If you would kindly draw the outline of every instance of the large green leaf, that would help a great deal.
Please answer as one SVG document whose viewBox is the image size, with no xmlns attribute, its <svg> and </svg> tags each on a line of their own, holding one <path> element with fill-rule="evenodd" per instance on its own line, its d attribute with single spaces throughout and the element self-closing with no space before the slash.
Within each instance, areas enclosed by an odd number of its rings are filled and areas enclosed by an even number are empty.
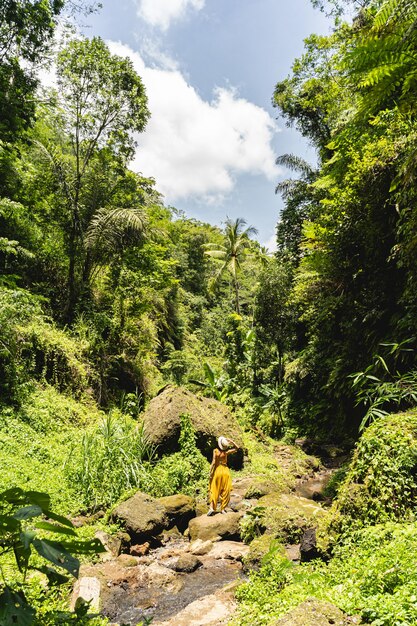
<svg viewBox="0 0 417 626">
<path fill-rule="evenodd" d="M 67 549 L 79 554 L 100 553 L 107 551 L 99 539 L 92 539 L 94 540 L 79 541 L 61 542 L 61 545 Z"/>
<path fill-rule="evenodd" d="M 44 512 L 47 518 L 54 520 L 65 526 L 72 528 L 74 527 L 73 523 L 69 519 L 65 517 L 48 510 L 45 510 Z"/>
<path fill-rule="evenodd" d="M 13 532 L 18 531 L 20 527 L 20 522 L 13 517 L 6 515 L 0 515 L 0 536 L 6 534 Z"/>
<path fill-rule="evenodd" d="M 44 539 L 34 538 L 33 545 L 40 555 L 55 565 L 64 569 L 75 577 L 78 577 L 80 563 L 78 559 L 71 555 L 62 544 Z"/>
<path fill-rule="evenodd" d="M 33 624 L 35 617 L 35 610 L 27 604 L 25 597 L 22 593 L 14 592 L 7 587 L 0 596 L 0 622 L 1 626 L 30 626 Z"/>
<path fill-rule="evenodd" d="M 56 533 L 70 535 L 77 536 L 75 531 L 71 528 L 62 525 L 54 524 L 44 521 L 40 521 L 35 524 L 36 528 L 45 530 Z"/>
<path fill-rule="evenodd" d="M 33 504 L 19 509 L 12 516 L 17 520 L 25 520 L 40 516 L 43 512 L 41 507 L 37 504 Z"/>
<path fill-rule="evenodd" d="M 50 505 L 50 497 L 47 493 L 32 491 L 26 491 L 25 494 L 29 502 L 38 505 L 45 513 L 49 509 Z"/>
</svg>

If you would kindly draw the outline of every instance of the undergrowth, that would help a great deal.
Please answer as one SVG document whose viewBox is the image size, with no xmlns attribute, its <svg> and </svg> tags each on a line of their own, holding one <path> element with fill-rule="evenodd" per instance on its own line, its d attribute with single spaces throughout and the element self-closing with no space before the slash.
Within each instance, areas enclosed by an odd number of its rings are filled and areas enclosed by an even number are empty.
<svg viewBox="0 0 417 626">
<path fill-rule="evenodd" d="M 417 564 L 415 558 L 417 547 L 417 524 L 389 523 L 353 532 L 345 543 L 337 548 L 329 563 L 318 560 L 309 564 L 294 566 L 282 556 L 276 554 L 268 555 L 258 572 L 251 573 L 249 581 L 236 590 L 240 604 L 238 615 L 231 623 L 236 626 L 268 625 L 309 598 L 313 597 L 331 602 L 349 615 L 360 614 L 364 623 L 376 626 L 414 626 L 417 622 Z"/>
</svg>

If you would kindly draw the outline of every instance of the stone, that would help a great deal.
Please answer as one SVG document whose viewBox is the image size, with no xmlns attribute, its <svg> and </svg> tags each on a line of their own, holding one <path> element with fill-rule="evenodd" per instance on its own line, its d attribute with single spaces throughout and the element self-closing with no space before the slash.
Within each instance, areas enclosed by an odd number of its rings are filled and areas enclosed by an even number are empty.
<svg viewBox="0 0 417 626">
<path fill-rule="evenodd" d="M 122 542 L 122 537 L 118 536 L 111 535 L 103 531 L 99 530 L 94 534 L 95 538 L 99 539 L 105 548 L 107 553 L 111 555 L 116 557 L 120 554 L 121 550 Z"/>
<path fill-rule="evenodd" d="M 231 541 L 224 540 L 226 541 L 221 541 L 214 544 L 210 552 L 210 557 L 217 559 L 229 559 L 238 561 L 242 561 L 244 557 L 248 555 L 250 549 L 249 546 L 241 542 Z"/>
<path fill-rule="evenodd" d="M 142 543 L 149 537 L 154 537 L 160 534 L 169 524 L 169 517 L 165 507 L 160 503 L 146 494 L 138 491 L 136 494 L 119 505 L 112 511 L 112 520 L 122 523 L 132 540 L 138 543 Z"/>
<path fill-rule="evenodd" d="M 184 388 L 168 385 L 159 395 L 152 399 L 143 415 L 144 430 L 150 442 L 158 447 L 158 453 L 163 454 L 179 451 L 180 415 L 188 414 L 196 434 L 196 446 L 211 462 L 213 449 L 217 444 L 217 439 L 220 435 L 229 437 L 235 441 L 239 447 L 239 451 L 228 458 L 230 466 L 239 470 L 243 465 L 244 454 L 242 432 L 241 428 L 236 419 L 225 405 L 216 400 L 195 395 Z"/>
<path fill-rule="evenodd" d="M 285 555 L 288 560 L 294 562 L 299 562 L 301 559 L 300 544 L 290 544 L 285 546 Z"/>
<path fill-rule="evenodd" d="M 213 594 L 207 595 L 191 603 L 169 620 L 161 622 L 152 622 L 152 626 L 223 626 L 229 623 L 231 617 L 236 608 L 236 604 L 233 593 L 227 593 L 222 590 Z"/>
<path fill-rule="evenodd" d="M 83 602 L 90 602 L 90 608 L 92 612 L 99 612 L 100 608 L 100 601 L 101 585 L 99 579 L 95 577 L 83 576 L 76 581 L 73 592 L 70 607 L 72 611 Z"/>
<path fill-rule="evenodd" d="M 309 528 L 305 530 L 302 538 L 300 548 L 300 561 L 305 562 L 310 561 L 318 557 L 319 555 L 317 548 L 316 532 L 315 528 Z"/>
<path fill-rule="evenodd" d="M 182 572 L 189 573 L 193 572 L 201 566 L 202 562 L 194 555 L 185 553 L 181 555 L 177 558 L 166 564 L 166 566 L 173 570 L 177 572 Z"/>
<path fill-rule="evenodd" d="M 213 542 L 209 540 L 204 541 L 200 539 L 198 539 L 191 543 L 189 549 L 191 554 L 199 556 L 209 553 L 213 546 Z"/>
<path fill-rule="evenodd" d="M 198 539 L 205 541 L 218 541 L 221 539 L 240 540 L 240 528 L 239 523 L 242 516 L 241 512 L 229 512 L 225 514 L 218 513 L 212 516 L 201 516 L 191 520 L 188 527 L 191 540 L 194 541 Z"/>
<path fill-rule="evenodd" d="M 135 557 L 131 555 L 126 554 L 122 554 L 117 557 L 117 563 L 123 567 L 129 568 L 137 566 L 137 561 Z"/>
<path fill-rule="evenodd" d="M 148 542 L 144 542 L 146 543 L 140 544 L 132 545 L 129 551 L 132 556 L 138 556 L 136 557 L 144 556 L 148 554 L 150 550 L 150 543 Z"/>
<path fill-rule="evenodd" d="M 312 528 L 316 527 L 320 518 L 325 515 L 324 509 L 317 503 L 309 499 L 301 497 L 291 493 L 272 493 L 259 499 L 257 507 L 260 525 L 265 527 L 267 533 L 274 536 L 285 543 L 299 543 L 304 532 L 308 528 Z"/>
<path fill-rule="evenodd" d="M 168 518 L 169 528 L 175 526 L 182 532 L 186 529 L 190 520 L 196 516 L 196 503 L 195 499 L 189 496 L 181 494 L 159 498 L 155 500 L 165 508 Z"/>
<path fill-rule="evenodd" d="M 177 573 L 167 567 L 161 565 L 158 563 L 154 562 L 147 566 L 143 566 L 143 579 L 146 584 L 166 588 L 171 593 L 177 593 L 182 589 L 183 583 L 178 577 Z"/>
<path fill-rule="evenodd" d="M 281 485 L 276 483 L 271 480 L 266 480 L 262 481 L 256 481 L 248 487 L 244 496 L 245 499 L 258 499 L 264 496 L 277 491 L 282 491 Z"/>
<path fill-rule="evenodd" d="M 272 626 L 345 626 L 350 623 L 345 615 L 340 609 L 328 602 L 324 601 L 320 601 L 314 598 L 309 598 L 304 602 L 274 623 Z"/>
<path fill-rule="evenodd" d="M 254 569 L 258 570 L 264 556 L 273 549 L 277 551 L 281 556 L 285 556 L 284 547 L 271 535 L 265 534 L 253 539 L 249 545 L 249 550 L 244 560 L 244 567 L 246 572 Z"/>
</svg>

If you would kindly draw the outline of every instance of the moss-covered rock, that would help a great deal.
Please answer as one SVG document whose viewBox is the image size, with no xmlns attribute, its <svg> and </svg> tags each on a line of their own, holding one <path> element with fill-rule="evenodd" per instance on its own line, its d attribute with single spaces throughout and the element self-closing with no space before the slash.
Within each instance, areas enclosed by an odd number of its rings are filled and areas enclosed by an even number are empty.
<svg viewBox="0 0 417 626">
<path fill-rule="evenodd" d="M 321 506 L 311 500 L 297 496 L 291 493 L 271 493 L 259 499 L 258 504 L 258 509 L 261 522 L 265 527 L 267 533 L 285 542 L 292 543 L 297 543 L 300 539 L 306 529 L 316 527 L 320 518 L 325 514 Z"/>
<path fill-rule="evenodd" d="M 356 528 L 388 521 L 406 521 L 413 516 L 417 503 L 417 410 L 384 417 L 377 420 L 367 428 L 358 442 L 344 480 L 338 488 L 337 496 L 324 523 L 320 524 L 318 540 L 324 547 L 352 525 Z"/>
<path fill-rule="evenodd" d="M 349 623 L 340 609 L 328 602 L 318 600 L 314 598 L 309 598 L 289 613 L 281 618 L 272 625 L 275 626 L 345 626 Z"/>
<path fill-rule="evenodd" d="M 217 541 L 221 539 L 240 540 L 240 531 L 239 522 L 242 514 L 238 512 L 230 512 L 225 514 L 217 514 L 213 516 L 202 516 L 192 519 L 189 524 L 189 533 L 192 541 L 199 539 L 204 540 Z"/>
<path fill-rule="evenodd" d="M 271 551 L 278 552 L 281 556 L 285 557 L 285 549 L 283 545 L 278 543 L 275 537 L 269 534 L 264 534 L 253 539 L 249 545 L 249 551 L 244 559 L 245 571 L 256 570 L 259 568 L 263 557 Z"/>
<path fill-rule="evenodd" d="M 140 542 L 150 536 L 155 537 L 169 526 L 169 518 L 165 506 L 146 494 L 139 492 L 119 505 L 113 510 L 112 517 L 114 520 L 122 524 L 133 541 Z"/>
<path fill-rule="evenodd" d="M 175 452 L 179 450 L 180 423 L 180 416 L 187 413 L 190 417 L 192 426 L 196 434 L 196 444 L 199 450 L 211 461 L 213 448 L 217 446 L 217 437 L 225 436 L 234 440 L 240 448 L 237 453 L 230 456 L 229 461 L 230 466 L 238 469 L 242 468 L 244 455 L 242 434 L 240 426 L 227 407 L 216 400 L 198 396 L 183 388 L 168 386 L 163 392 L 151 401 L 143 416 L 145 432 L 152 443 L 158 446 L 158 452 L 162 454 Z"/>
<path fill-rule="evenodd" d="M 186 529 L 190 520 L 196 516 L 196 503 L 195 499 L 189 496 L 181 494 L 177 494 L 175 495 L 159 498 L 155 500 L 165 508 L 168 518 L 168 523 L 170 527 L 175 525 L 182 533 Z"/>
</svg>

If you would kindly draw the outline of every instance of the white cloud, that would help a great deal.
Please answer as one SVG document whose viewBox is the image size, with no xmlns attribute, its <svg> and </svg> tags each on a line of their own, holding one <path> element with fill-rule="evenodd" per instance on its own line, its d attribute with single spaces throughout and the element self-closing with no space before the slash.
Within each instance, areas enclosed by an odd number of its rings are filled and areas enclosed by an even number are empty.
<svg viewBox="0 0 417 626">
<path fill-rule="evenodd" d="M 183 18 L 189 8 L 200 10 L 204 7 L 205 0 L 138 0 L 138 15 L 152 26 L 156 26 L 164 30 L 168 29 L 172 21 Z"/>
<path fill-rule="evenodd" d="M 195 89 L 188 84 L 179 69 L 148 67 L 139 53 L 120 43 L 108 42 L 112 52 L 122 56 L 129 56 L 144 82 L 147 92 L 151 117 L 145 132 L 138 136 L 139 148 L 132 167 L 146 176 L 155 176 L 158 189 L 165 195 L 168 202 L 192 196 L 214 198 L 232 191 L 236 177 L 241 174 L 259 174 L 275 181 L 279 173 L 271 143 L 273 136 L 278 130 L 272 117 L 262 108 L 240 97 L 233 89 L 216 88 L 211 102 L 203 100 Z"/>
</svg>

